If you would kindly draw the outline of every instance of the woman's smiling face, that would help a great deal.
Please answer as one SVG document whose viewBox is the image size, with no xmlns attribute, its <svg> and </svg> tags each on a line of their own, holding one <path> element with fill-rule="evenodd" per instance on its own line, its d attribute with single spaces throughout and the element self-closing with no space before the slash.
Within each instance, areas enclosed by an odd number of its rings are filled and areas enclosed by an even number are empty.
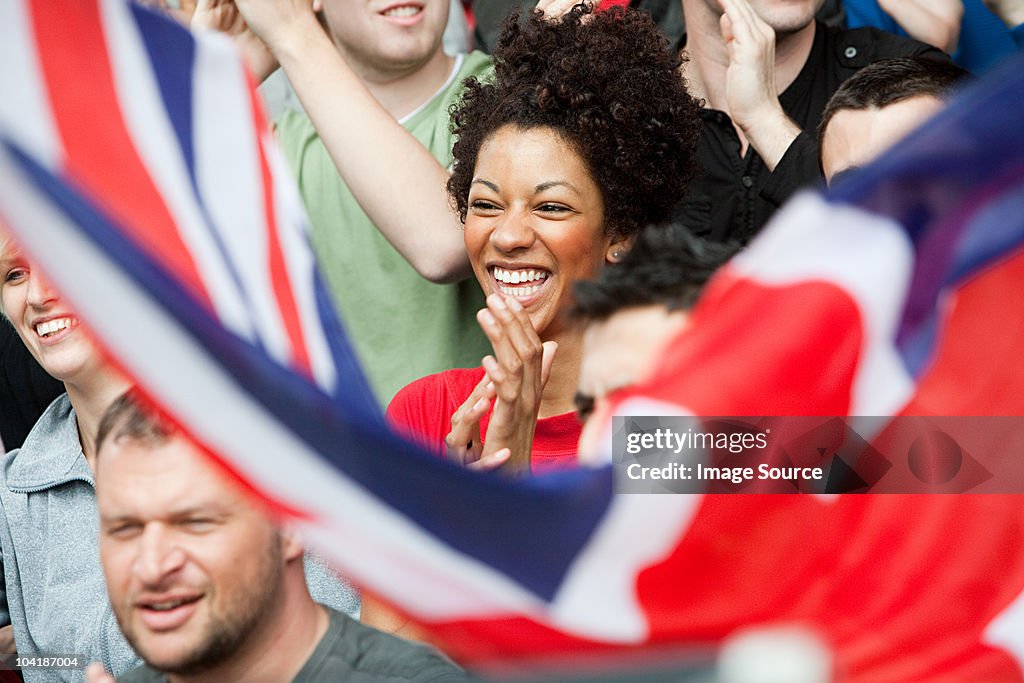
<svg viewBox="0 0 1024 683">
<path fill-rule="evenodd" d="M 26 259 L 17 247 L 0 237 L 0 297 L 4 312 L 32 355 L 49 374 L 62 381 L 72 381 L 103 365 L 102 357 L 81 329 L 77 317 L 39 271 L 35 264 Z"/>
<path fill-rule="evenodd" d="M 571 303 L 572 282 L 593 277 L 618 246 L 605 232 L 603 195 L 581 157 L 555 130 L 545 127 L 524 129 L 509 125 L 496 130 L 480 147 L 469 195 L 465 229 L 465 244 L 476 275 L 486 295 L 496 291 L 517 299 L 526 310 L 541 339 L 550 339 L 562 330 L 564 312 Z"/>
</svg>

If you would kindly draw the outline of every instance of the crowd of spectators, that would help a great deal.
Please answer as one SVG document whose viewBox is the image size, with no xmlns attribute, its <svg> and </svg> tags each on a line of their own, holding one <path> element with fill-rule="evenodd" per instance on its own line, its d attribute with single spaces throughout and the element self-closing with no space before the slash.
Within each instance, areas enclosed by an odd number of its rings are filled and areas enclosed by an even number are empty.
<svg viewBox="0 0 1024 683">
<path fill-rule="evenodd" d="M 311 244 L 354 348 L 382 407 L 398 431 L 458 465 L 513 476 L 578 465 L 578 454 L 599 438 L 581 426 L 607 395 L 642 379 L 661 349 L 688 328 L 687 312 L 714 271 L 758 234 L 775 211 L 800 188 L 841 182 L 942 108 L 969 72 L 990 69 L 1024 43 L 1024 0 L 828 2 L 821 0 L 645 0 L 578 4 L 573 0 L 381 3 L 346 0 L 153 0 L 196 31 L 217 30 L 232 36 L 259 81 L 283 74 L 287 96 L 277 96 L 275 132 L 311 218 Z M 0 471 L 1 651 L 78 652 L 97 662 L 89 681 L 286 680 L 463 680 L 464 674 L 441 654 L 382 633 L 406 626 L 367 596 L 360 625 L 358 594 L 251 504 L 180 436 L 137 404 L 123 379 L 91 344 L 61 297 L 9 239 L 0 234 L 0 453 L 7 451 Z M 273 643 L 275 670 L 255 672 Z M 474 41 L 479 50 L 446 52 L 446 27 L 450 46 Z M 24 680 L 46 680 L 29 670 Z"/>
</svg>

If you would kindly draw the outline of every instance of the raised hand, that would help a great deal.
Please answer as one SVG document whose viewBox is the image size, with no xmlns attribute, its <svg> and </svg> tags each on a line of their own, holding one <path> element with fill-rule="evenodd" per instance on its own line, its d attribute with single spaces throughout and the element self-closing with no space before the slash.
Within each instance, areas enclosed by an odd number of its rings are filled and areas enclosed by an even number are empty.
<svg viewBox="0 0 1024 683">
<path fill-rule="evenodd" d="M 0 628 L 0 654 L 15 654 L 17 651 L 16 644 L 14 639 L 13 626 L 9 624 Z M 0 238 L 2 238 L 2 232 L 0 232 Z"/>
<path fill-rule="evenodd" d="M 759 17 L 747 0 L 718 0 L 724 12 L 720 21 L 720 30 L 728 50 L 729 62 L 726 77 L 726 99 L 730 115 L 772 171 L 801 130 L 786 115 L 778 98 L 775 74 L 775 31 Z"/>
<path fill-rule="evenodd" d="M 488 307 L 478 313 L 478 320 L 491 343 L 495 353 L 482 359 L 486 376 L 494 386 L 495 398 L 482 453 L 482 459 L 508 449 L 507 461 L 502 469 L 510 473 L 529 472 L 534 433 L 542 396 L 557 346 L 553 341 L 542 344 L 525 311 L 516 299 L 492 293 L 487 300 Z"/>
<path fill-rule="evenodd" d="M 489 470 L 501 465 L 509 458 L 510 450 L 506 448 L 483 457 L 480 430 L 480 421 L 490 407 L 495 395 L 495 387 L 486 373 L 468 397 L 452 416 L 451 420 L 452 428 L 445 440 L 449 460 L 473 469 Z"/>
<path fill-rule="evenodd" d="M 199 0 L 195 4 L 195 9 L 192 15 L 191 26 L 194 29 L 216 30 L 231 36 L 243 54 L 250 68 L 258 82 L 264 81 L 278 66 L 277 61 L 264 42 L 251 28 L 234 0 Z"/>
<path fill-rule="evenodd" d="M 115 683 L 114 677 L 105 671 L 101 663 L 94 662 L 87 667 L 86 672 L 86 683 Z"/>
<path fill-rule="evenodd" d="M 553 20 L 559 19 L 563 16 L 568 13 L 571 8 L 583 2 L 593 7 L 599 4 L 600 0 L 539 0 L 534 8 L 543 12 L 544 19 Z"/>
</svg>

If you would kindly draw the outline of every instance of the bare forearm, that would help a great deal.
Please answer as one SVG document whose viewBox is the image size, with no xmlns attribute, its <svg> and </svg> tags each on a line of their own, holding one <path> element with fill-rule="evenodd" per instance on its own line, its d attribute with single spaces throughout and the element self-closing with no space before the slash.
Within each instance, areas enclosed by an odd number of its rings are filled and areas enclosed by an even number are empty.
<svg viewBox="0 0 1024 683">
<path fill-rule="evenodd" d="M 752 117 L 750 121 L 737 121 L 749 143 L 757 152 L 769 170 L 773 172 L 790 146 L 800 133 L 800 129 L 785 113 L 780 107 L 772 108 L 757 116 Z"/>
<path fill-rule="evenodd" d="M 984 0 L 987 7 L 1000 18 L 1011 29 L 1024 24 L 1024 0 Z"/>
<path fill-rule="evenodd" d="M 450 207 L 445 187 L 448 174 L 438 161 L 376 101 L 318 26 L 313 25 L 293 34 L 290 40 L 272 47 L 342 177 L 369 217 L 398 251 L 425 277 L 434 281 L 452 281 L 463 278 L 470 272 L 459 221 Z"/>
<path fill-rule="evenodd" d="M 879 6 L 888 14 L 913 38 L 935 46 L 950 54 L 956 49 L 964 10 L 962 0 L 931 0 L 924 2 L 917 0 L 878 0 Z"/>
</svg>

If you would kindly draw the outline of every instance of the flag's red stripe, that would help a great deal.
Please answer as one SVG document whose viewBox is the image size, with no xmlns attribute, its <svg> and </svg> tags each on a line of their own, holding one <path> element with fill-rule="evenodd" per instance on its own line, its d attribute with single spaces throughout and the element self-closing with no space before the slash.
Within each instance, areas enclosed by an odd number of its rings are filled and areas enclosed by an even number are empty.
<svg viewBox="0 0 1024 683">
<path fill-rule="evenodd" d="M 646 381 L 622 392 L 621 401 L 633 395 L 681 405 L 698 415 L 725 416 L 847 415 L 855 374 L 864 351 L 864 334 L 860 309 L 849 293 L 831 282 L 815 281 L 773 286 L 738 277 L 726 269 L 716 277 L 693 313 L 690 326 L 667 350 Z M 807 396 L 816 397 L 809 405 Z"/>
<path fill-rule="evenodd" d="M 65 154 L 65 173 L 79 185 L 133 237 L 138 244 L 180 278 L 199 300 L 210 303 L 191 255 L 182 242 L 171 213 L 153 182 L 129 135 L 119 104 L 99 6 L 97 0 L 78 0 L 68 3 L 55 3 L 50 0 L 30 0 L 32 23 L 52 112 Z"/>
<path fill-rule="evenodd" d="M 742 627 L 810 625 L 828 643 L 836 662 L 835 681 L 958 680 L 1021 681 L 1020 664 L 1003 652 L 981 644 L 985 626 L 1020 592 L 1024 582 L 1024 561 L 1021 554 L 1006 551 L 1018 544 L 1024 525 L 1024 510 L 1017 496 L 878 495 L 846 496 L 828 505 L 807 496 L 707 495 L 699 513 L 668 558 L 637 574 L 636 595 L 648 620 L 649 636 L 635 647 L 593 642 L 520 616 L 496 614 L 491 618 L 425 624 L 437 641 L 456 657 L 471 664 L 561 654 L 565 665 L 587 652 L 627 653 L 646 650 L 652 645 L 674 643 L 716 643 Z M 995 566 L 1000 570 L 986 573 L 983 568 Z"/>
<path fill-rule="evenodd" d="M 296 367 L 310 376 L 312 375 L 311 364 L 300 317 L 283 254 L 277 223 L 273 190 L 274 183 L 260 132 L 267 129 L 255 84 L 250 84 L 250 104 L 253 114 L 254 129 L 257 133 L 257 144 L 264 200 L 264 210 L 268 240 L 269 270 L 274 294 L 292 350 L 292 358 Z"/>
<path fill-rule="evenodd" d="M 912 415 L 1024 415 L 1024 366 L 1020 359 L 1020 341 L 1024 336 L 1024 310 L 1006 295 L 1019 289 L 1024 279 L 1024 251 L 1018 250 L 967 282 L 956 292 L 952 309 L 940 329 L 933 362 L 920 379 L 916 395 L 902 413 Z"/>
</svg>

